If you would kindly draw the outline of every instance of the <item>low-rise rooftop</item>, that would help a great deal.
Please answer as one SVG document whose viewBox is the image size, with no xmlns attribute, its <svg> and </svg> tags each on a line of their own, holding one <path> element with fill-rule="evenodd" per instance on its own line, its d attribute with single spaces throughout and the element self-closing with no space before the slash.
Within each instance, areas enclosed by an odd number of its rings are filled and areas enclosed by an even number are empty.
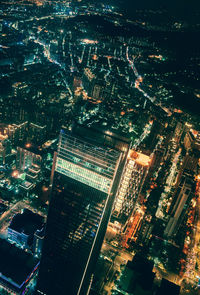
<svg viewBox="0 0 200 295">
<path fill-rule="evenodd" d="M 25 235 L 30 235 L 35 233 L 39 228 L 40 231 L 43 227 L 44 222 L 44 218 L 42 216 L 35 213 L 25 208 L 23 214 L 18 214 L 14 216 L 10 225 L 9 228 L 16 231 L 17 232 L 27 234 Z"/>
<path fill-rule="evenodd" d="M 36 269 L 39 264 L 39 260 L 35 258 L 30 254 L 18 248 L 14 245 L 3 239 L 0 239 L 0 281 L 4 283 L 7 283 L 12 286 L 16 287 L 20 289 L 26 282 L 29 278 L 32 273 Z"/>
</svg>

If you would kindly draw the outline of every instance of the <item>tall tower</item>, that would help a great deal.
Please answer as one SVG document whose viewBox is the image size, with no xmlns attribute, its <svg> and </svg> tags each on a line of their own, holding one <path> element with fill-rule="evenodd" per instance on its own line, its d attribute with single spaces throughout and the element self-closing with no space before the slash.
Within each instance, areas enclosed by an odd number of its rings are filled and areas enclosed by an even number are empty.
<svg viewBox="0 0 200 295">
<path fill-rule="evenodd" d="M 183 219 L 189 206 L 189 203 L 193 195 L 192 192 L 193 194 L 194 181 L 191 179 L 187 177 L 182 177 L 181 183 L 180 184 L 174 197 L 175 199 L 174 206 L 172 207 L 171 214 L 164 233 L 166 237 L 170 238 L 176 235 L 177 232 L 180 226 L 183 221 Z"/>
<path fill-rule="evenodd" d="M 114 215 L 118 216 L 122 214 L 129 216 L 132 211 L 140 193 L 147 174 L 148 172 L 151 161 L 150 157 L 144 154 L 137 152 L 134 150 L 130 149 L 127 158 L 125 167 L 123 173 L 118 192 L 116 198 L 114 211 Z"/>
<path fill-rule="evenodd" d="M 59 142 L 58 152 L 55 154 L 52 175 L 53 179 L 52 190 L 43 249 L 39 274 L 37 290 L 38 294 L 53 295 L 57 294 L 62 295 L 82 295 L 88 294 L 88 290 L 90 285 L 94 266 L 100 251 L 111 212 L 120 177 L 127 154 L 129 143 L 125 139 L 119 138 L 108 132 L 104 133 L 83 127 L 77 126 L 70 132 L 61 131 Z"/>
</svg>

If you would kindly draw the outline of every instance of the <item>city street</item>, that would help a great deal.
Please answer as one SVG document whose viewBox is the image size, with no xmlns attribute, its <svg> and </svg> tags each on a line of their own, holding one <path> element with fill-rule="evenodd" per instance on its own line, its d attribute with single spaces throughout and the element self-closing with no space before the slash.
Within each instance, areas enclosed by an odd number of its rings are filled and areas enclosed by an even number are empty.
<svg viewBox="0 0 200 295">
<path fill-rule="evenodd" d="M 110 272 L 111 272 L 110 278 L 109 281 L 105 284 L 104 289 L 104 290 L 108 292 L 108 295 L 111 295 L 111 291 L 114 285 L 114 279 L 115 279 L 114 275 L 116 271 L 122 272 L 121 271 L 121 267 L 119 266 L 122 266 L 126 264 L 128 260 L 132 260 L 133 259 L 133 255 L 124 250 L 120 249 L 117 248 L 105 242 L 104 242 L 102 246 L 101 252 L 104 253 L 108 252 L 109 250 L 114 251 L 117 253 L 116 257 L 115 257 L 113 262 L 113 266 Z"/>
<path fill-rule="evenodd" d="M 200 262 L 200 255 L 199 257 L 200 251 L 199 247 L 200 239 L 200 213 L 199 215 L 200 209 L 200 192 L 199 190 L 195 193 L 197 193 L 196 213 L 196 217 L 194 222 L 193 233 L 194 236 L 193 241 L 191 246 L 190 244 L 190 251 L 187 258 L 186 268 L 186 272 L 184 274 L 184 279 L 185 277 L 187 282 L 188 281 L 193 285 L 198 282 L 198 278 L 200 275 L 200 268 L 199 270 Z"/>
<path fill-rule="evenodd" d="M 7 293 L 59 295 L 67 294 L 116 295 L 165 293 L 160 285 L 163 278 L 174 283 L 178 295 L 196 295 L 200 289 L 200 110 L 199 64 L 200 4 L 196 5 L 186 1 L 170 1 L 157 5 L 156 1 L 99 1 L 89 0 L 65 1 L 37 0 L 19 1 L 1 0 L 0 5 L 0 145 L 0 245 L 0 295 L 4 295 L 1 286 Z M 26 262 L 23 255 L 38 259 L 25 274 Z M 41 259 L 40 270 L 35 267 Z"/>
</svg>

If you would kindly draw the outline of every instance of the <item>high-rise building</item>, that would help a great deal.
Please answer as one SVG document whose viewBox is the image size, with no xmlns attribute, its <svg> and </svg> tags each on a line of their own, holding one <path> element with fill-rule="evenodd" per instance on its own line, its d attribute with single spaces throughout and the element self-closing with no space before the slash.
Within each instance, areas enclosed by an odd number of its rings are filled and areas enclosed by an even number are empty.
<svg viewBox="0 0 200 295">
<path fill-rule="evenodd" d="M 115 203 L 114 214 L 119 216 L 121 214 L 129 216 L 132 211 L 140 193 L 150 165 L 151 159 L 150 157 L 141 153 L 137 152 L 133 150 L 129 150 L 129 151 L 126 163 L 121 181 L 119 189 L 117 195 Z"/>
<path fill-rule="evenodd" d="M 10 124 L 5 127 L 4 131 L 8 136 L 8 137 L 14 145 L 15 144 L 22 142 L 26 139 L 27 133 L 28 121 L 23 122 L 18 124 Z"/>
<path fill-rule="evenodd" d="M 7 135 L 1 135 L 0 133 L 0 164 L 5 164 L 6 162 L 7 157 L 11 154 L 11 142 L 9 140 Z"/>
<path fill-rule="evenodd" d="M 52 172 L 53 183 L 45 236 L 39 273 L 37 290 L 38 294 L 53 295 L 57 294 L 62 295 L 71 294 L 69 295 L 87 294 L 92 282 L 92 275 L 95 264 L 99 254 L 111 212 L 120 177 L 123 170 L 123 166 L 126 158 L 129 145 L 129 141 L 120 137 L 118 137 L 109 132 L 101 132 L 97 130 L 92 130 L 84 127 L 76 126 L 70 132 L 66 131 L 62 131 L 60 135 L 58 151 L 54 157 L 54 162 Z"/>
<path fill-rule="evenodd" d="M 183 176 L 174 197 L 174 201 L 171 207 L 172 207 L 170 216 L 164 233 L 166 237 L 170 238 L 171 237 L 175 236 L 181 224 L 189 206 L 190 201 L 193 195 L 193 190 L 194 182 L 192 179 Z"/>
<path fill-rule="evenodd" d="M 47 127 L 46 125 L 42 125 L 42 126 L 38 124 L 32 123 L 32 121 L 29 125 L 29 138 L 31 142 L 38 143 L 40 144 L 44 142 L 46 138 Z"/>
<path fill-rule="evenodd" d="M 184 138 L 184 145 L 186 150 L 195 153 L 199 158 L 200 148 L 200 132 L 192 129 L 190 129 L 186 134 Z"/>
<path fill-rule="evenodd" d="M 16 160 L 17 168 L 21 171 L 23 171 L 27 169 L 32 167 L 33 165 L 35 168 L 35 164 L 39 169 L 41 167 L 42 159 L 41 155 L 34 153 L 31 151 L 30 150 L 19 147 L 17 147 L 17 156 Z M 29 146 L 27 146 L 28 149 Z M 26 144 L 28 145 L 30 144 Z"/>
</svg>

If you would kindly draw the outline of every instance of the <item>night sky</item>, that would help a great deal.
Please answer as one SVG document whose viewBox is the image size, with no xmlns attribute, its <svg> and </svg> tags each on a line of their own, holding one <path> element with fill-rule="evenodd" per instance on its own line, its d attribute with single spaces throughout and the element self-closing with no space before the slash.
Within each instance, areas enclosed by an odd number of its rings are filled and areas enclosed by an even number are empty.
<svg viewBox="0 0 200 295">
<path fill-rule="evenodd" d="M 134 14 L 135 10 L 140 9 L 158 9 L 162 8 L 167 10 L 169 14 L 176 15 L 181 17 L 184 18 L 189 21 L 193 21 L 194 16 L 200 13 L 200 1 L 198 0 L 169 0 L 165 1 L 161 0 L 143 0 L 139 1 L 131 0 L 116 0 L 118 1 L 113 1 L 113 3 L 119 3 L 121 9 L 124 9 L 130 16 Z"/>
</svg>

